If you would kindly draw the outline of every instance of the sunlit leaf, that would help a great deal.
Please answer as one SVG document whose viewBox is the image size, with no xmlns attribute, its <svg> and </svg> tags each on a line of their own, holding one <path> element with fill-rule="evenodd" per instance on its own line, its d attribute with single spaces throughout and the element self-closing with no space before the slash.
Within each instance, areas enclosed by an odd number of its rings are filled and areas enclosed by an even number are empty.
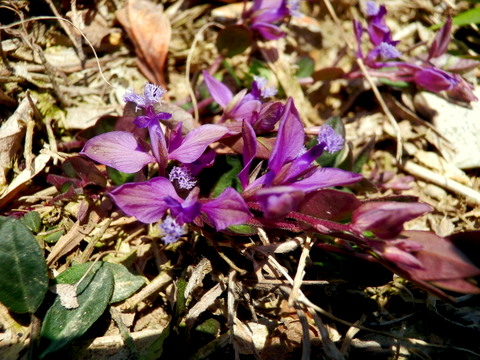
<svg viewBox="0 0 480 360">
<path fill-rule="evenodd" d="M 78 285 L 77 290 L 77 295 L 78 307 L 72 309 L 68 309 L 62 305 L 59 296 L 47 312 L 44 319 L 41 330 L 41 337 L 43 342 L 46 343 L 46 347 L 41 354 L 40 358 L 46 357 L 45 356 L 60 349 L 73 340 L 83 335 L 95 322 L 104 312 L 112 296 L 114 285 L 113 276 L 110 270 L 105 266 L 101 266 L 103 263 L 98 263 L 93 267 Z"/>
<path fill-rule="evenodd" d="M 106 262 L 96 264 L 96 268 L 101 264 L 112 273 L 114 281 L 114 288 L 110 303 L 113 303 L 121 301 L 129 297 L 145 284 L 143 277 L 130 273 L 126 267 L 122 265 Z M 78 281 L 89 268 L 92 264 L 92 262 L 85 263 L 73 266 L 65 271 L 55 278 L 56 283 L 72 284 Z"/>
</svg>

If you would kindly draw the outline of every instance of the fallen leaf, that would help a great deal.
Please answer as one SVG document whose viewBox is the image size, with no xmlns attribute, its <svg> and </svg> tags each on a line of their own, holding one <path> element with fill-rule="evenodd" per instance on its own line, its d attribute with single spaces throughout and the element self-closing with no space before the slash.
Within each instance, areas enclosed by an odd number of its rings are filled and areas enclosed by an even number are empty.
<svg viewBox="0 0 480 360">
<path fill-rule="evenodd" d="M 22 143 L 22 139 L 25 133 L 26 125 L 27 121 L 32 118 L 33 112 L 27 98 L 24 98 L 16 110 L 0 128 L 0 186 L 7 184 L 7 178 L 6 178 L 8 171 L 12 168 L 14 160 L 20 150 Z"/>
<path fill-rule="evenodd" d="M 135 51 L 137 55 L 137 63 L 141 71 L 151 83 L 157 84 L 166 88 L 164 69 L 171 37 L 171 26 L 167 15 L 164 13 L 162 5 L 158 5 L 146 0 L 130 0 L 125 7 L 116 13 L 117 18 L 128 34 L 135 47 Z"/>
</svg>

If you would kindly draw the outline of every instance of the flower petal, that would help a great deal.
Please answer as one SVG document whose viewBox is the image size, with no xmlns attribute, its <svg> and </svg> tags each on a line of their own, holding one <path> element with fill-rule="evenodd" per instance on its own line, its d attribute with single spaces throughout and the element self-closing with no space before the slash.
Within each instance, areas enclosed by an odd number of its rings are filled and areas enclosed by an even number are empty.
<svg viewBox="0 0 480 360">
<path fill-rule="evenodd" d="M 100 163 L 111 167 L 126 173 L 134 173 L 142 169 L 146 164 L 155 162 L 155 158 L 145 151 L 134 136 L 134 135 L 128 132 L 120 131 L 114 131 L 99 135 L 88 140 L 80 153 Z"/>
<path fill-rule="evenodd" d="M 120 186 L 111 191 L 110 195 L 118 206 L 126 215 L 133 216 L 143 223 L 152 223 L 161 219 L 168 207 L 165 198 L 169 197 L 179 202 L 183 201 L 177 194 L 173 186 L 169 180 L 163 177 L 157 177 L 149 181 L 136 183 L 128 183 Z"/>
<path fill-rule="evenodd" d="M 198 159 L 209 145 L 224 136 L 224 135 L 230 131 L 225 127 L 211 124 L 206 124 L 194 129 L 187 134 L 183 140 L 182 144 L 176 149 L 169 153 L 169 159 L 174 159 L 184 163 L 191 163 Z"/>
<path fill-rule="evenodd" d="M 228 87 L 221 82 L 216 79 L 205 70 L 202 72 L 207 87 L 211 95 L 216 102 L 224 109 L 225 109 L 233 97 L 233 94 Z"/>
<path fill-rule="evenodd" d="M 313 191 L 329 187 L 346 185 L 354 183 L 360 181 L 363 177 L 362 175 L 351 172 L 338 169 L 334 168 L 320 168 L 310 176 L 304 179 L 291 184 L 289 184 L 297 189 L 301 190 L 307 193 Z"/>
<path fill-rule="evenodd" d="M 222 230 L 231 225 L 236 225 L 243 224 L 249 220 L 252 216 L 245 202 L 240 194 L 232 188 L 228 188 L 219 196 L 213 200 L 202 204 L 201 210 L 213 224 L 217 231 Z"/>
</svg>

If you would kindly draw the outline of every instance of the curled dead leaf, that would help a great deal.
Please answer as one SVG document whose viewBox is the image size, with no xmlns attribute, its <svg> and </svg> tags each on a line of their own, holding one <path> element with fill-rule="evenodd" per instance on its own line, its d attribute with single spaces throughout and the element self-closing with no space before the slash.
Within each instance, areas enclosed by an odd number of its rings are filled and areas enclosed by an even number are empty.
<svg viewBox="0 0 480 360">
<path fill-rule="evenodd" d="M 142 72 L 150 82 L 166 87 L 164 72 L 164 68 L 171 37 L 171 26 L 167 15 L 164 13 L 162 5 L 158 5 L 146 0 L 130 0 L 123 9 L 119 10 L 116 14 L 117 18 L 126 31 L 134 46 L 137 57 L 137 64 Z"/>
</svg>

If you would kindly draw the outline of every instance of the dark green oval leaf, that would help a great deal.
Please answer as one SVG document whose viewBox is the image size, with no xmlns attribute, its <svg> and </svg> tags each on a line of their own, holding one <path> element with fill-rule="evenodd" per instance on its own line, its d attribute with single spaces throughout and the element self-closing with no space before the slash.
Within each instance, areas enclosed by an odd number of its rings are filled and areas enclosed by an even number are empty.
<svg viewBox="0 0 480 360">
<path fill-rule="evenodd" d="M 36 211 L 31 211 L 27 213 L 20 219 L 20 220 L 28 229 L 34 233 L 40 232 L 41 228 L 41 218 L 40 214 Z"/>
<path fill-rule="evenodd" d="M 40 246 L 31 232 L 21 221 L 12 218 L 4 217 L 0 217 L 0 253 L 0 301 L 11 310 L 18 313 L 35 312 L 42 302 L 48 287 L 47 267 Z"/>
<path fill-rule="evenodd" d="M 102 263 L 97 263 L 79 284 L 77 290 L 78 307 L 73 309 L 67 309 L 61 304 L 59 296 L 47 312 L 42 326 L 41 333 L 42 341 L 47 342 L 47 346 L 40 356 L 42 358 L 51 353 L 58 350 L 85 333 L 103 313 L 107 306 L 112 296 L 114 284 L 113 279 L 113 275 L 107 266 L 102 266 Z M 76 267 L 75 266 L 63 272 L 71 271 L 72 274 L 63 275 L 65 279 L 73 279 L 73 273 L 78 274 L 78 269 L 70 270 Z"/>
</svg>

